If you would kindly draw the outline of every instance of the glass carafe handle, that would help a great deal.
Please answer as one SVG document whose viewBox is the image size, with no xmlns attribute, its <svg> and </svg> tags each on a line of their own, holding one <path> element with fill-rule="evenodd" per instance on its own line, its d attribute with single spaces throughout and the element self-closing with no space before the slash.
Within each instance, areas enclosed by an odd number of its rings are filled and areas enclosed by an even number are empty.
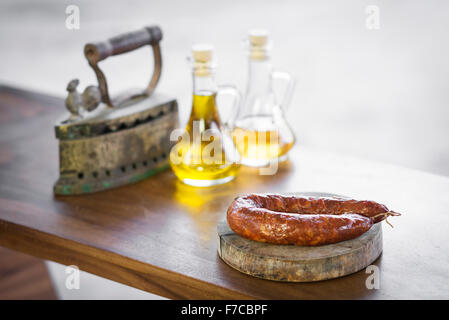
<svg viewBox="0 0 449 320">
<path fill-rule="evenodd" d="M 220 96 L 228 95 L 233 96 L 233 100 L 231 109 L 228 115 L 223 119 L 222 120 L 223 125 L 228 129 L 232 129 L 234 120 L 237 115 L 240 103 L 241 98 L 241 94 L 237 88 L 235 86 L 231 85 L 219 85 L 218 88 L 217 94 L 217 98 Z M 220 106 L 217 107 L 220 109 Z"/>
<path fill-rule="evenodd" d="M 275 95 L 276 102 L 285 112 L 290 104 L 295 84 L 295 79 L 289 73 L 280 71 L 273 71 L 271 74 L 273 90 Z M 282 94 L 276 94 L 276 83 L 283 83 L 281 92 Z"/>
</svg>

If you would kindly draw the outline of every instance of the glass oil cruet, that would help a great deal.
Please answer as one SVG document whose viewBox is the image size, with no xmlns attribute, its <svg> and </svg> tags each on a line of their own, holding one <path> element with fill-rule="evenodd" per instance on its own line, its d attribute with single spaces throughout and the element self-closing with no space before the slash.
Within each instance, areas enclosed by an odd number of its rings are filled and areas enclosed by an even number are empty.
<svg viewBox="0 0 449 320">
<path fill-rule="evenodd" d="M 270 45 L 266 30 L 250 30 L 247 43 L 249 56 L 249 75 L 243 103 L 233 123 L 233 137 L 237 148 L 242 157 L 241 163 L 248 166 L 259 167 L 267 166 L 273 160 L 284 161 L 287 157 L 287 153 L 295 143 L 295 137 L 284 116 L 284 110 L 289 104 L 294 85 L 294 80 L 288 73 L 273 71 L 270 61 Z M 281 84 L 281 96 L 275 94 L 274 87 L 279 88 Z"/>
<path fill-rule="evenodd" d="M 240 165 L 240 156 L 232 140 L 231 134 L 227 134 L 227 125 L 221 121 L 217 106 L 217 96 L 227 94 L 233 97 L 233 111 L 228 114 L 234 114 L 239 104 L 240 96 L 238 91 L 232 86 L 217 86 L 214 79 L 215 67 L 213 60 L 213 46 L 204 44 L 192 46 L 192 57 L 190 61 L 192 65 L 193 81 L 193 100 L 191 113 L 186 128 L 177 136 L 178 141 L 171 150 L 170 157 L 170 165 L 176 176 L 186 184 L 199 187 L 206 187 L 229 182 L 237 175 Z"/>
</svg>

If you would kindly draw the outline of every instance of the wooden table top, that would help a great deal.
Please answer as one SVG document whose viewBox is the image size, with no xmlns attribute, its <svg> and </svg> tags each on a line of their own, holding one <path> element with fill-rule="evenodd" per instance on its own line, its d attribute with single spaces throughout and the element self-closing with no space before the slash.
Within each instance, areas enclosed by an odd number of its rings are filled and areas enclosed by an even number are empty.
<svg viewBox="0 0 449 320">
<path fill-rule="evenodd" d="M 136 184 L 91 195 L 55 197 L 51 188 L 58 176 L 58 149 L 53 127 L 54 122 L 65 110 L 62 99 L 10 88 L 2 86 L 0 90 L 0 245 L 45 259 L 68 265 L 77 265 L 81 269 L 100 276 L 170 298 L 201 298 L 335 299 L 449 298 L 449 232 L 449 178 L 386 164 L 381 164 L 310 150 L 296 146 L 291 153 L 290 160 L 282 165 L 275 176 L 261 176 L 245 168 L 234 182 L 214 188 L 198 189 L 181 184 L 169 170 Z M 394 229 L 384 224 L 384 252 L 375 263 L 380 269 L 380 289 L 367 290 L 365 282 L 369 275 L 364 270 L 342 278 L 313 283 L 282 283 L 254 278 L 238 272 L 221 261 L 217 254 L 216 225 L 224 217 L 227 206 L 237 194 L 252 192 L 296 192 L 315 191 L 336 193 L 356 198 L 371 199 L 384 203 L 393 210 L 404 213 L 402 217 L 392 218 Z"/>
</svg>

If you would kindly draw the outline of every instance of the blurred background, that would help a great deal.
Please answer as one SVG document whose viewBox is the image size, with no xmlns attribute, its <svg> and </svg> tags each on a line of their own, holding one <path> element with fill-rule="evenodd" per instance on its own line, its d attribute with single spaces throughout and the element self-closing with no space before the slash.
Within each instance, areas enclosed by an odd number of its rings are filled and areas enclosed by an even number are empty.
<svg viewBox="0 0 449 320">
<path fill-rule="evenodd" d="M 449 176 L 449 2 L 444 0 L 416 1 L 408 0 L 382 1 L 377 0 L 243 1 L 166 1 L 47 1 L 0 0 L 0 39 L 2 46 L 0 53 L 0 82 L 64 97 L 67 82 L 75 77 L 81 80 L 80 89 L 97 81 L 83 54 L 83 45 L 90 41 L 104 40 L 112 36 L 151 24 L 160 24 L 164 33 L 162 48 L 164 62 L 162 78 L 158 89 L 176 96 L 180 104 L 181 117 L 184 122 L 190 112 L 191 96 L 190 69 L 185 61 L 194 42 L 210 42 L 214 44 L 219 65 L 217 72 L 218 82 L 235 84 L 243 91 L 246 83 L 247 61 L 242 44 L 248 30 L 255 27 L 268 29 L 273 41 L 273 63 L 275 68 L 291 72 L 297 79 L 296 91 L 287 115 L 301 145 L 392 163 Z M 111 58 L 102 63 L 113 93 L 134 86 L 143 86 L 152 72 L 150 47 L 116 58 Z M 72 31 L 66 28 L 66 8 L 70 5 L 78 5 L 80 12 L 80 28 Z M 367 29 L 367 6 L 378 6 L 379 14 L 379 29 Z"/>
<path fill-rule="evenodd" d="M 287 71 L 296 77 L 297 85 L 287 116 L 295 132 L 299 144 L 315 149 L 347 154 L 372 160 L 391 163 L 449 176 L 449 2 L 444 0 L 397 0 L 393 1 L 369 0 L 344 0 L 276 1 L 272 0 L 228 1 L 199 0 L 185 1 L 48 1 L 0 0 L 0 83 L 64 97 L 67 83 L 73 78 L 81 79 L 80 89 L 97 81 L 83 54 L 83 45 L 90 41 L 104 40 L 112 36 L 153 24 L 159 24 L 163 31 L 162 52 L 164 61 L 162 78 L 158 89 L 176 96 L 180 105 L 181 120 L 184 125 L 189 114 L 191 105 L 191 75 L 186 59 L 192 44 L 199 42 L 209 42 L 214 44 L 219 65 L 217 72 L 217 82 L 235 84 L 244 92 L 247 75 L 247 60 L 241 43 L 250 28 L 267 28 L 273 41 L 272 61 L 276 69 Z M 111 58 L 102 63 L 113 93 L 145 84 L 152 71 L 151 52 L 149 46 L 119 58 Z M 66 7 L 74 4 L 80 9 L 80 29 L 69 30 L 66 26 Z M 378 7 L 378 26 L 369 28 L 370 6 Z"/>
</svg>

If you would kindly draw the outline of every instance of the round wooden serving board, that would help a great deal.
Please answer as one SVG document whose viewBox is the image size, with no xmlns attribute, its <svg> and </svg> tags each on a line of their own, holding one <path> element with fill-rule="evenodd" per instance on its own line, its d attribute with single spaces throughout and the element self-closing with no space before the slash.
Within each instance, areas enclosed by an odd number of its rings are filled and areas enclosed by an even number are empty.
<svg viewBox="0 0 449 320">
<path fill-rule="evenodd" d="M 334 244 L 312 247 L 288 245 L 277 245 L 258 242 L 241 237 L 231 230 L 226 221 L 218 223 L 218 254 L 227 264 L 241 272 L 260 278 L 279 281 L 300 282 L 318 281 L 340 277 L 353 273 L 365 268 L 377 259 L 382 251 L 382 232 L 381 223 L 377 223 L 368 231 L 359 237 L 354 239 Z M 301 193 L 301 195 L 314 196 L 332 196 L 332 194 L 314 193 Z"/>
</svg>

